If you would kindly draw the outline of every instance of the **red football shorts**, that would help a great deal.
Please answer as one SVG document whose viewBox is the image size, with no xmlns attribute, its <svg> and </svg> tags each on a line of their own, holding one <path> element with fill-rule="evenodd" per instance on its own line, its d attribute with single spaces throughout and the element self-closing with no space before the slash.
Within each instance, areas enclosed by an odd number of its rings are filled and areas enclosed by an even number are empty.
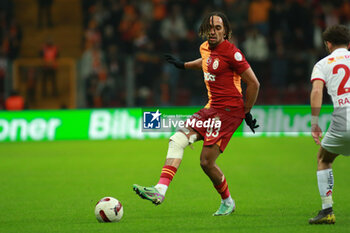
<svg viewBox="0 0 350 233">
<path fill-rule="evenodd" d="M 223 152 L 230 140 L 233 134 L 242 122 L 243 118 L 238 117 L 232 115 L 232 113 L 222 109 L 208 108 L 210 109 L 203 108 L 191 116 L 190 120 L 192 124 L 189 126 L 200 134 L 204 139 L 204 145 L 212 145 L 217 144 L 219 147 L 221 152 Z M 220 125 L 218 121 L 222 122 Z"/>
</svg>

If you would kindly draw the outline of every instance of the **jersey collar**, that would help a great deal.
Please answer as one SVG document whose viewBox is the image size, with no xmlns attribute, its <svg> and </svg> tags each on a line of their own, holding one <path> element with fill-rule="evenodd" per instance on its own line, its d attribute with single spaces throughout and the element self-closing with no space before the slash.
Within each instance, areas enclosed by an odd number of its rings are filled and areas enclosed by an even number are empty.
<svg viewBox="0 0 350 233">
<path fill-rule="evenodd" d="M 345 48 L 339 48 L 335 50 L 330 54 L 332 54 L 342 52 L 344 52 L 349 51 Z"/>
<path fill-rule="evenodd" d="M 223 47 L 227 42 L 226 38 L 225 40 L 222 41 L 222 42 L 212 49 L 208 48 L 213 51 L 213 50 L 217 50 Z"/>
</svg>

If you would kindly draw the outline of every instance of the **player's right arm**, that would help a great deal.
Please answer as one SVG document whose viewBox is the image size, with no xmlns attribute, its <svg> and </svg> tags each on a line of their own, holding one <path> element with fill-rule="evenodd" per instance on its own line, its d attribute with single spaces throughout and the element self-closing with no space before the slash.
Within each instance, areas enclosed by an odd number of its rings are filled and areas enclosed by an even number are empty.
<svg viewBox="0 0 350 233">
<path fill-rule="evenodd" d="M 322 131 L 318 124 L 318 119 L 320 112 L 320 111 L 322 104 L 323 93 L 324 83 L 322 80 L 314 80 L 312 83 L 312 90 L 310 95 L 311 115 L 311 130 L 312 136 L 316 144 L 320 145 L 321 144 L 320 139 L 322 136 Z"/>
</svg>

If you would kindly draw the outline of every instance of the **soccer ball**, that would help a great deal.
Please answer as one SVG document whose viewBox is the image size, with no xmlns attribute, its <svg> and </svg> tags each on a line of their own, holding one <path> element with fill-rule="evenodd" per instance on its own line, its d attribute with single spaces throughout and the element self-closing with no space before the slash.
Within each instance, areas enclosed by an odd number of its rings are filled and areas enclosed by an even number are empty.
<svg viewBox="0 0 350 233">
<path fill-rule="evenodd" d="M 98 221 L 101 222 L 119 222 L 121 219 L 123 215 L 123 207 L 121 203 L 116 199 L 112 197 L 104 197 L 96 204 L 95 211 L 95 215 Z"/>
</svg>

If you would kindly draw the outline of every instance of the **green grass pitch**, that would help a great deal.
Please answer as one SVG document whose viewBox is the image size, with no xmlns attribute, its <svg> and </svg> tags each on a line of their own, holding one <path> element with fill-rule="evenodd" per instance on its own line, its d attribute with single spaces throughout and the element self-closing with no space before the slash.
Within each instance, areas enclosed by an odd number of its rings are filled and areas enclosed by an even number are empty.
<svg viewBox="0 0 350 233">
<path fill-rule="evenodd" d="M 217 217 L 210 216 L 219 206 L 220 198 L 199 165 L 199 156 L 202 146 L 201 142 L 194 144 L 194 150 L 186 148 L 183 162 L 168 190 L 164 204 L 155 207 L 151 202 L 139 198 L 132 190 L 132 184 L 153 185 L 157 182 L 163 165 L 167 149 L 167 140 L 132 140 L 5 143 L 0 144 L 0 233 L 54 233 L 101 232 L 106 233 L 129 232 L 136 233 L 143 232 L 269 232 L 350 232 L 349 171 L 350 161 L 342 155 L 335 161 L 334 168 L 335 185 L 333 198 L 335 202 L 334 207 L 337 221 L 335 225 L 309 225 L 307 221 L 317 213 L 321 205 L 316 179 L 316 153 L 318 149 L 311 137 L 273 137 L 271 138 L 233 138 L 225 151 L 217 161 L 227 178 L 230 190 L 237 206 L 236 212 L 229 216 Z M 94 207 L 98 200 L 105 196 L 112 196 L 120 200 L 124 207 L 124 217 L 120 223 L 97 223 L 94 214 Z"/>
</svg>

